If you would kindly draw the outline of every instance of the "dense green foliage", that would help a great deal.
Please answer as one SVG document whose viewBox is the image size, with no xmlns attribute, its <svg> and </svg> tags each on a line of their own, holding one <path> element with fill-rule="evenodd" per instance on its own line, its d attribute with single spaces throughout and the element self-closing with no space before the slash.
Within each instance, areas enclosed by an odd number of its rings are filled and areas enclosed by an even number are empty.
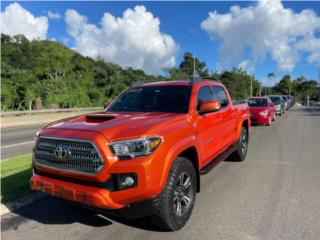
<svg viewBox="0 0 320 240">
<path fill-rule="evenodd" d="M 220 79 L 223 84 L 228 88 L 230 94 L 234 100 L 242 100 L 251 95 L 250 93 L 251 91 L 251 80 L 252 82 L 252 95 L 255 96 L 259 95 L 262 88 L 261 84 L 254 76 L 250 75 L 246 72 L 241 69 L 234 68 L 232 71 L 226 71 L 220 74 L 216 73 L 216 78 Z"/>
<path fill-rule="evenodd" d="M 105 62 L 101 59 L 94 60 L 88 57 L 84 57 L 72 50 L 59 43 L 47 40 L 35 41 L 28 41 L 24 36 L 20 35 L 13 37 L 1 35 L 1 56 L 2 58 L 1 69 L 2 92 L 1 96 L 2 110 L 19 110 L 28 109 L 31 100 L 33 102 L 39 95 L 42 100 L 43 107 L 71 107 L 102 106 L 104 101 L 114 98 L 118 94 L 134 82 L 147 80 L 152 81 L 165 79 L 164 77 L 147 75 L 141 70 L 135 70 L 131 68 L 124 69 L 117 65 Z"/>
<path fill-rule="evenodd" d="M 291 95 L 295 96 L 296 100 L 300 102 L 305 103 L 307 102 L 307 96 L 309 96 L 309 100 L 313 103 L 319 101 L 320 101 L 320 86 L 319 86 L 317 81 L 313 80 L 308 80 L 303 77 L 300 77 L 296 79 L 292 80 L 290 76 L 289 75 L 285 75 L 273 88 L 273 92 L 280 94 Z"/>
<path fill-rule="evenodd" d="M 283 77 L 281 81 L 272 88 L 263 87 L 257 79 L 241 69 L 235 68 L 233 70 L 220 73 L 216 72 L 210 72 L 204 63 L 190 53 L 185 53 L 182 61 L 179 66 L 174 68 L 164 69 L 165 76 L 154 76 L 145 74 L 144 71 L 130 68 L 124 69 L 115 64 L 106 62 L 100 58 L 94 59 L 83 56 L 61 44 L 47 40 L 36 40 L 30 41 L 21 35 L 12 37 L 1 34 L 1 111 L 26 110 L 35 104 L 35 100 L 39 96 L 42 101 L 42 106 L 46 108 L 58 107 L 62 108 L 75 107 L 102 106 L 104 102 L 112 99 L 131 84 L 138 81 L 180 80 L 193 78 L 194 68 L 196 77 L 212 78 L 220 81 L 226 85 L 232 97 L 236 100 L 242 100 L 250 95 L 252 80 L 252 92 L 254 96 L 273 93 L 291 94 L 301 101 L 305 101 L 306 96 L 310 95 L 310 100 L 315 101 L 319 100 L 319 87 L 316 81 L 304 79 L 303 77 L 293 80 L 287 75 Z M 269 73 L 268 78 L 275 77 L 273 73 Z"/>
<path fill-rule="evenodd" d="M 241 69 L 235 68 L 231 71 L 226 71 L 221 73 L 215 72 L 209 72 L 206 66 L 205 62 L 202 62 L 197 58 L 192 55 L 193 54 L 186 52 L 182 61 L 178 68 L 165 69 L 169 79 L 193 79 L 193 70 L 195 67 L 195 73 L 196 77 L 208 78 L 221 81 L 228 89 L 233 99 L 238 100 L 242 100 L 251 95 L 250 94 L 251 79 L 252 77 L 253 88 L 252 95 L 258 95 L 259 91 L 262 87 L 260 82 L 252 76 L 247 73 Z"/>
<path fill-rule="evenodd" d="M 304 103 L 307 101 L 307 97 L 308 95 L 312 104 L 320 100 L 320 87 L 317 81 L 313 80 L 309 80 L 302 77 L 292 80 L 289 75 L 284 75 L 282 79 L 272 87 L 263 86 L 261 82 L 253 76 L 249 74 L 241 68 L 234 68 L 230 71 L 225 71 L 221 73 L 217 72 L 210 72 L 207 68 L 205 62 L 201 62 L 198 58 L 194 57 L 191 53 L 185 53 L 182 63 L 176 68 L 165 69 L 168 79 L 193 79 L 193 70 L 195 67 L 195 73 L 196 77 L 200 77 L 209 78 L 221 81 L 228 89 L 233 99 L 238 100 L 242 100 L 251 95 L 251 80 L 252 82 L 252 96 L 259 96 L 275 94 L 289 95 L 293 95 L 297 101 Z M 268 73 L 267 77 L 270 83 L 276 77 L 274 73 Z"/>
</svg>

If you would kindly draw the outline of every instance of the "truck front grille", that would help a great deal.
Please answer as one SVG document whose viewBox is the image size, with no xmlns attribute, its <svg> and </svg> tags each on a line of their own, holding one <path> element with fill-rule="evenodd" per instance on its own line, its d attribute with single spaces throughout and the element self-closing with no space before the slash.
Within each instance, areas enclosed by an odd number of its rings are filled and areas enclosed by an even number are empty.
<svg viewBox="0 0 320 240">
<path fill-rule="evenodd" d="M 104 162 L 98 150 L 94 144 L 90 141 L 85 140 L 69 139 L 60 138 L 40 137 L 38 140 L 34 150 L 34 158 L 33 160 L 35 165 L 44 166 L 52 168 L 75 172 L 86 173 L 91 174 L 95 174 L 101 170 L 103 166 Z"/>
</svg>

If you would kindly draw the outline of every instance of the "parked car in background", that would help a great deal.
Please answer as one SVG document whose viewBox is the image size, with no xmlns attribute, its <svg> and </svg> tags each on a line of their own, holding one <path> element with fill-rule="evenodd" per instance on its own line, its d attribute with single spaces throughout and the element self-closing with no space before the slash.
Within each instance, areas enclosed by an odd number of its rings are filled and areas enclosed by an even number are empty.
<svg viewBox="0 0 320 240">
<path fill-rule="evenodd" d="M 285 103 L 284 99 L 280 96 L 276 95 L 270 95 L 272 96 L 268 96 L 273 103 L 274 103 L 275 107 L 275 113 L 281 116 L 282 115 L 285 113 Z"/>
<path fill-rule="evenodd" d="M 289 98 L 285 95 L 280 96 L 283 98 L 285 106 L 285 110 L 288 110 L 290 107 L 290 102 Z"/>
<path fill-rule="evenodd" d="M 144 84 L 128 89 L 111 103 L 104 112 L 79 116 L 58 121 L 47 126 L 39 132 L 33 152 L 33 174 L 30 183 L 32 189 L 98 209 L 130 218 L 136 218 L 149 215 L 155 224 L 166 230 L 177 230 L 183 227 L 191 216 L 196 198 L 196 193 L 200 191 L 200 174 L 208 173 L 221 161 L 232 154 L 234 160 L 243 161 L 247 155 L 250 123 L 249 108 L 247 103 L 233 103 L 227 90 L 220 82 L 200 80 L 198 81 L 170 81 Z"/>
<path fill-rule="evenodd" d="M 256 124 L 271 125 L 271 122 L 275 120 L 276 119 L 275 106 L 273 102 L 267 97 L 252 97 L 248 99 L 248 102 L 250 114 L 251 124 Z"/>
<path fill-rule="evenodd" d="M 289 95 L 283 95 L 282 97 L 285 99 L 288 105 L 288 108 L 287 109 L 291 108 L 294 104 L 293 97 Z"/>
</svg>

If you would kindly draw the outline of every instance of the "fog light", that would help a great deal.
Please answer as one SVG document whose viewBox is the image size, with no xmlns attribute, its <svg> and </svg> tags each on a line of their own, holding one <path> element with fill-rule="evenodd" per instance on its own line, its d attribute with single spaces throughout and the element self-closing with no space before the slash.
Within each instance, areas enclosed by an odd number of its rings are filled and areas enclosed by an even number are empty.
<svg viewBox="0 0 320 240">
<path fill-rule="evenodd" d="M 117 174 L 118 190 L 121 190 L 131 188 L 136 186 L 137 184 L 136 178 L 136 174 L 119 174 L 118 176 Z"/>
</svg>

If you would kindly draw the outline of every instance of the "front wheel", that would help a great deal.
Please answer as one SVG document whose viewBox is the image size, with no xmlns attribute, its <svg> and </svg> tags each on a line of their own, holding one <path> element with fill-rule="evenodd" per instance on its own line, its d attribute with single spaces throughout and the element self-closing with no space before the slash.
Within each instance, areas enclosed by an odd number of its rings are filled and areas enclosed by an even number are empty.
<svg viewBox="0 0 320 240">
<path fill-rule="evenodd" d="M 175 231 L 180 229 L 186 224 L 190 217 L 193 209 L 196 197 L 196 192 L 197 180 L 195 171 L 194 167 L 192 163 L 189 159 L 182 157 L 177 157 L 172 166 L 170 170 L 166 185 L 159 197 L 159 205 L 155 215 L 151 216 L 151 218 L 154 224 L 163 229 L 169 231 Z"/>
</svg>

